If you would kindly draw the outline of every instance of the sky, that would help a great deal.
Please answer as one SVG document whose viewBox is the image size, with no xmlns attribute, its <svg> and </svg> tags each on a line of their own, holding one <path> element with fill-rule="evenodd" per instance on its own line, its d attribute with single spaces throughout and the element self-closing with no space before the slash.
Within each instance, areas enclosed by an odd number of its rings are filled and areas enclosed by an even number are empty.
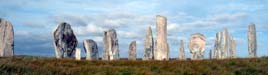
<svg viewBox="0 0 268 75">
<path fill-rule="evenodd" d="M 226 27 L 231 35 L 233 35 L 237 43 L 236 54 L 239 57 L 243 58 L 248 56 L 248 42 L 247 37 L 248 25 L 252 23 L 256 24 L 258 48 L 257 53 L 258 57 L 264 56 L 268 56 L 268 34 L 268 0 L 198 0 L 125 0 L 0 0 L 0 17 L 12 23 L 14 27 L 15 35 L 15 55 L 26 55 L 55 57 L 52 33 L 61 22 L 65 22 L 70 23 L 79 42 L 78 47 L 82 49 L 82 55 L 85 56 L 82 41 L 86 39 L 94 39 L 98 44 L 100 55 L 102 51 L 103 41 L 103 32 L 113 28 L 117 31 L 119 42 L 120 57 L 124 58 L 128 56 L 128 47 L 131 41 L 137 41 L 137 56 L 138 58 L 142 57 L 144 48 L 143 44 L 145 37 L 146 29 L 150 26 L 152 27 L 154 40 L 156 36 L 156 23 L 155 21 L 156 15 L 167 16 L 167 30 L 168 36 L 167 36 L 170 49 L 170 57 L 174 58 L 178 57 L 180 45 L 179 40 L 185 40 L 184 48 L 185 46 L 186 57 L 189 58 L 190 56 L 189 50 L 187 45 L 191 34 L 198 33 L 205 34 L 207 43 L 206 46 L 205 56 L 207 59 L 209 50 L 213 49 L 216 33 L 222 31 Z"/>
</svg>

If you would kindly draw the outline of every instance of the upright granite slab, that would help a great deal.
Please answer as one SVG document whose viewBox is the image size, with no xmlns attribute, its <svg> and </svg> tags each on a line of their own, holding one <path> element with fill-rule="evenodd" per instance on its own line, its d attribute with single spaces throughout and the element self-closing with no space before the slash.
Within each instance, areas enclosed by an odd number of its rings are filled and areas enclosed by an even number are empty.
<svg viewBox="0 0 268 75">
<path fill-rule="evenodd" d="M 60 24 L 59 24 L 56 30 L 55 30 L 53 34 L 54 40 L 53 44 L 54 42 L 54 44 L 56 56 L 56 58 L 74 57 L 75 50 L 77 46 L 77 42 L 78 43 L 76 38 L 75 34 L 74 34 L 70 24 L 64 22 Z"/>
<path fill-rule="evenodd" d="M 152 33 L 152 31 L 151 27 L 148 27 L 147 31 L 146 32 L 146 36 L 144 42 L 144 52 L 142 60 L 152 60 L 154 56 L 154 41 Z"/>
<path fill-rule="evenodd" d="M 248 28 L 248 47 L 249 57 L 252 58 L 257 57 L 257 52 L 256 54 L 257 48 L 257 42 L 256 33 L 256 29 L 255 24 L 250 24 Z"/>
<path fill-rule="evenodd" d="M 5 20 L 0 18 L 0 57 L 4 57 L 13 56 L 14 54 L 14 32 L 13 27 L 11 23 Z"/>
<path fill-rule="evenodd" d="M 119 58 L 119 46 L 118 41 L 117 34 L 115 29 L 111 29 L 109 30 L 104 32 L 104 37 L 103 39 L 104 43 L 103 54 L 103 58 L 101 59 L 106 60 L 118 60 Z"/>
<path fill-rule="evenodd" d="M 185 60 L 185 53 L 184 48 L 184 44 L 183 40 L 180 40 L 180 44 L 179 55 L 178 59 L 181 60 Z"/>
<path fill-rule="evenodd" d="M 97 44 L 94 40 L 88 39 L 86 39 L 86 41 L 85 39 L 83 43 L 86 54 L 86 60 L 98 60 L 99 59 L 98 48 Z"/>
<path fill-rule="evenodd" d="M 156 25 L 157 32 L 157 36 L 155 46 L 156 44 L 155 53 L 155 60 L 169 60 L 169 47 L 167 41 L 167 18 L 163 16 L 157 15 L 156 18 L 156 23 L 157 27 Z"/>
<path fill-rule="evenodd" d="M 132 60 L 136 60 L 136 41 L 132 41 L 129 46 L 129 58 L 127 59 Z"/>
</svg>

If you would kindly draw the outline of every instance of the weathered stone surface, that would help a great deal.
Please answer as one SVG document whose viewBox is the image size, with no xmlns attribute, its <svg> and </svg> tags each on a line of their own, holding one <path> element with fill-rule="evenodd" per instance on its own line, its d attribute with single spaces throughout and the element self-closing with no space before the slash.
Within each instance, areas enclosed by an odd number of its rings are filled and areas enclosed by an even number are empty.
<svg viewBox="0 0 268 75">
<path fill-rule="evenodd" d="M 75 53 L 75 59 L 77 60 L 81 60 L 81 49 L 80 48 L 76 48 Z"/>
<path fill-rule="evenodd" d="M 234 43 L 233 44 L 234 40 L 233 37 L 229 34 L 227 28 L 225 28 L 223 32 L 218 32 L 216 35 L 216 37 L 214 49 L 214 53 L 213 57 L 214 56 L 213 58 L 220 59 L 232 58 L 233 53 L 231 52 L 235 51 L 235 46 L 233 45 Z"/>
<path fill-rule="evenodd" d="M 251 57 L 257 57 L 256 50 L 257 52 L 257 45 L 256 32 L 255 24 L 250 24 L 248 30 L 249 28 L 248 35 L 248 45 L 249 57 L 253 58 Z"/>
<path fill-rule="evenodd" d="M 53 34 L 54 40 L 53 44 L 54 42 L 54 44 L 56 56 L 57 58 L 72 57 L 73 57 L 75 52 L 75 48 L 77 47 L 77 40 L 75 34 L 74 34 L 72 29 L 70 25 L 70 24 L 64 22 L 60 24 L 59 25 L 56 30 L 55 30 Z"/>
<path fill-rule="evenodd" d="M 104 36 L 103 40 L 104 42 L 103 55 L 103 60 L 118 60 L 119 58 L 119 47 L 116 31 L 113 29 L 108 30 L 110 31 L 106 31 L 104 32 Z"/>
<path fill-rule="evenodd" d="M 206 42 L 206 40 L 204 39 L 206 39 L 204 35 L 199 33 L 194 33 L 196 34 L 192 34 L 190 39 L 189 46 L 188 46 L 190 50 L 191 55 L 192 53 L 191 59 L 195 60 L 196 59 L 203 59 L 204 55 L 205 48 Z"/>
<path fill-rule="evenodd" d="M 127 59 L 132 60 L 136 60 L 136 41 L 132 41 L 129 46 L 129 58 Z"/>
<path fill-rule="evenodd" d="M 1 57 L 5 56 L 3 57 L 8 56 L 13 56 L 14 54 L 14 33 L 12 24 L 10 22 L 6 21 L 5 20 L 0 18 L 0 55 Z"/>
<path fill-rule="evenodd" d="M 229 56 L 229 36 L 227 28 L 224 28 L 223 35 L 223 49 L 224 47 L 223 52 L 223 56 L 221 57 L 225 58 L 228 58 Z"/>
<path fill-rule="evenodd" d="M 222 43 L 223 37 L 222 36 L 223 32 L 219 32 L 216 34 L 216 38 L 214 48 L 214 55 L 213 53 L 214 57 L 213 58 L 219 59 L 217 58 L 222 58 L 223 53 L 222 55 L 223 52 L 223 47 Z"/>
<path fill-rule="evenodd" d="M 185 53 L 184 48 L 184 44 L 183 40 L 180 40 L 180 44 L 179 55 L 179 60 L 185 60 Z"/>
<path fill-rule="evenodd" d="M 236 46 L 235 39 L 232 37 L 230 37 L 230 53 L 231 57 L 230 55 L 231 58 L 236 58 Z"/>
<path fill-rule="evenodd" d="M 86 60 L 98 60 L 99 59 L 98 48 L 97 44 L 94 40 L 88 39 L 86 41 L 85 39 L 83 43 L 86 54 Z"/>
<path fill-rule="evenodd" d="M 152 30 L 151 27 L 148 27 L 146 34 L 146 37 L 144 41 L 144 52 L 142 60 L 149 60 L 153 59 L 154 55 L 154 43 L 152 34 Z"/>
<path fill-rule="evenodd" d="M 157 28 L 156 26 L 157 32 L 157 36 L 155 46 L 156 44 L 155 53 L 155 59 L 158 60 L 169 60 L 169 47 L 167 41 L 167 21 L 166 17 L 158 15 L 156 17 L 156 22 Z"/>
</svg>

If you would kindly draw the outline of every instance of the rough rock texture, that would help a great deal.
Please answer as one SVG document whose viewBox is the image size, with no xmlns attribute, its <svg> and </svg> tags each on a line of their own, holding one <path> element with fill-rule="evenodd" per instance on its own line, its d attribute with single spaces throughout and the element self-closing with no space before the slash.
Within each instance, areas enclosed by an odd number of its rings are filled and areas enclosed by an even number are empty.
<svg viewBox="0 0 268 75">
<path fill-rule="evenodd" d="M 80 48 L 76 48 L 75 53 L 75 59 L 77 60 L 81 60 L 81 49 Z"/>
<path fill-rule="evenodd" d="M 0 56 L 2 57 L 9 56 L 13 56 L 14 54 L 14 34 L 13 27 L 11 23 L 0 18 Z"/>
<path fill-rule="evenodd" d="M 136 41 L 132 41 L 129 46 L 129 58 L 127 59 L 132 60 L 136 60 Z"/>
<path fill-rule="evenodd" d="M 53 34 L 54 38 L 54 42 L 53 42 L 54 44 L 56 56 L 57 58 L 72 57 L 73 57 L 74 53 L 75 53 L 75 49 L 77 46 L 77 40 L 75 34 L 74 34 L 72 29 L 70 25 L 70 24 L 64 22 L 60 24 L 59 25 L 56 30 L 55 30 Z"/>
<path fill-rule="evenodd" d="M 255 57 L 257 57 L 256 50 L 257 52 L 257 44 L 256 35 L 256 31 L 255 24 L 253 24 L 249 25 L 249 26 L 248 30 L 249 28 L 248 35 L 248 46 L 249 56 L 250 58 Z"/>
<path fill-rule="evenodd" d="M 169 60 L 169 47 L 167 41 L 167 21 L 166 17 L 158 15 L 156 17 L 156 22 L 157 28 L 156 26 L 157 32 L 157 36 L 155 46 L 156 44 L 155 53 L 155 57 L 153 57 L 157 60 Z"/>
<path fill-rule="evenodd" d="M 179 60 L 185 60 L 185 53 L 184 48 L 184 44 L 183 40 L 180 40 L 180 44 L 179 55 Z"/>
<path fill-rule="evenodd" d="M 151 27 L 148 27 L 146 34 L 146 37 L 144 41 L 144 52 L 142 60 L 149 60 L 153 59 L 154 55 L 154 43 L 152 34 L 152 30 Z"/>
<path fill-rule="evenodd" d="M 113 29 L 108 30 L 110 31 L 106 31 L 104 32 L 104 36 L 103 40 L 104 42 L 103 55 L 103 60 L 118 60 L 119 58 L 119 47 L 116 31 Z"/>
<path fill-rule="evenodd" d="M 229 36 L 227 28 L 224 28 L 223 35 L 223 49 L 224 47 L 223 52 L 223 56 L 221 57 L 225 58 L 228 58 L 229 56 Z"/>
<path fill-rule="evenodd" d="M 204 39 L 206 39 L 204 35 L 199 33 L 194 33 L 196 34 L 192 34 L 190 39 L 189 46 L 188 46 L 190 50 L 191 55 L 192 53 L 191 59 L 195 60 L 196 59 L 203 59 L 204 55 L 205 48 L 206 42 L 206 40 Z"/>
<path fill-rule="evenodd" d="M 233 58 L 233 55 L 235 55 L 235 40 L 233 38 L 228 32 L 227 28 L 225 28 L 223 32 L 219 32 L 216 34 L 216 38 L 214 48 L 213 58 L 220 59 Z"/>
<path fill-rule="evenodd" d="M 230 37 L 230 57 L 232 58 L 236 58 L 236 45 L 235 41 L 233 37 Z"/>
<path fill-rule="evenodd" d="M 94 40 L 88 39 L 86 40 L 84 40 L 83 45 L 84 45 L 84 49 L 86 53 L 86 60 L 98 60 L 99 59 L 98 48 L 97 44 Z"/>
</svg>

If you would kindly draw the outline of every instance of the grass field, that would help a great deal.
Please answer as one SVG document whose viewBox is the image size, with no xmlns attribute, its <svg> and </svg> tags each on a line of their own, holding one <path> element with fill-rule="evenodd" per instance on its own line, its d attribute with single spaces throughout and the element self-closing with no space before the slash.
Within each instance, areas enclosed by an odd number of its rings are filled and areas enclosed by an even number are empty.
<svg viewBox="0 0 268 75">
<path fill-rule="evenodd" d="M 268 59 L 267 57 L 247 59 L 237 59 L 215 60 L 205 60 L 193 61 L 189 60 L 181 61 L 177 60 L 165 61 L 143 61 L 139 60 L 135 61 L 122 60 L 114 61 L 87 61 L 85 60 L 77 61 L 70 59 L 59 59 L 39 57 L 25 56 L 18 56 L 14 57 L 4 57 L 0 58 L 0 75 L 7 74 L 14 74 L 23 75 L 21 74 L 30 75 L 38 75 L 42 74 L 49 75 L 54 74 L 52 75 L 66 74 L 81 75 L 79 74 L 90 75 L 94 74 L 99 75 L 176 75 L 182 75 L 180 74 L 189 75 L 268 75 Z"/>
</svg>

